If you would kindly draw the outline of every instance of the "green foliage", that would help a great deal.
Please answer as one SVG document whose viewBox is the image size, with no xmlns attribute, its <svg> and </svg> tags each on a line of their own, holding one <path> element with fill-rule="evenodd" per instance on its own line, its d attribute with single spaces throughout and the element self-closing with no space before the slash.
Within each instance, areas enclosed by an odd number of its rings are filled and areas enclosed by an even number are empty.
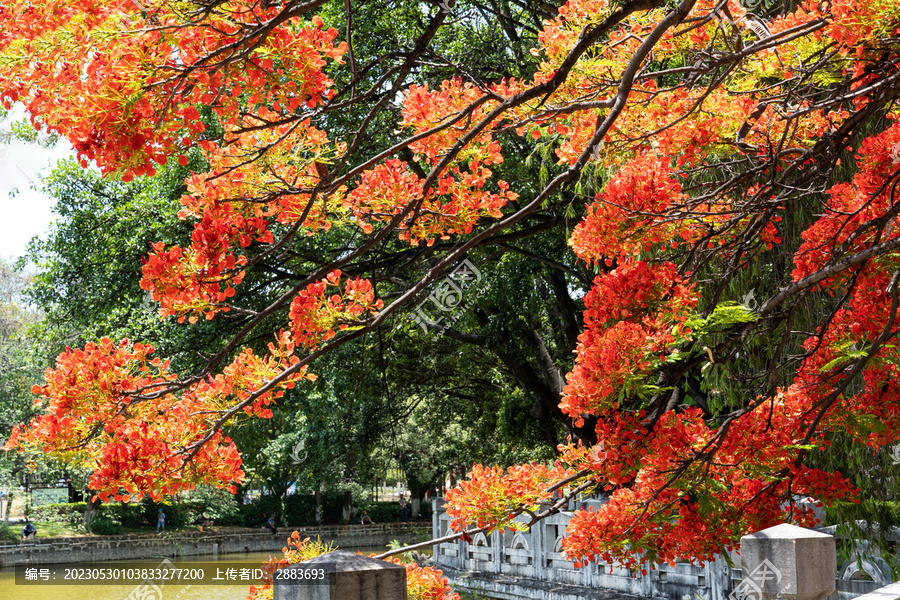
<svg viewBox="0 0 900 600">
<path fill-rule="evenodd" d="M 122 526 L 130 528 L 139 528 L 149 525 L 146 519 L 145 510 L 143 504 L 119 503 L 112 506 L 112 513 Z"/>
<path fill-rule="evenodd" d="M 341 520 L 344 488 L 352 491 L 354 504 L 365 504 L 370 482 L 378 480 L 388 468 L 401 467 L 408 475 L 415 496 L 440 487 L 447 470 L 478 461 L 505 463 L 550 458 L 563 430 L 542 400 L 535 396 L 529 380 L 510 373 L 531 373 L 543 379 L 530 341 L 541 337 L 562 374 L 571 365 L 574 336 L 563 335 L 557 312 L 577 308 L 567 293 L 585 287 L 584 281 L 567 281 L 552 269 L 521 254 L 478 250 L 470 258 L 484 265 L 485 282 L 468 298 L 455 327 L 485 338 L 485 345 L 464 345 L 441 335 L 407 327 L 398 318 L 387 325 L 383 334 L 346 345 L 316 363 L 319 380 L 285 395 L 271 420 L 256 419 L 228 425 L 226 433 L 238 444 L 248 476 L 281 496 L 293 481 L 302 494 L 322 488 L 336 491 L 340 499 L 325 502 L 325 520 L 333 523 Z M 176 218 L 186 170 L 171 161 L 156 176 L 126 183 L 104 179 L 71 163 L 60 166 L 45 183 L 45 191 L 57 199 L 57 220 L 47 238 L 32 241 L 28 256 L 40 269 L 28 294 L 29 301 L 47 311 L 48 319 L 33 331 L 49 355 L 103 336 L 153 342 L 159 356 L 173 359 L 173 369 L 183 373 L 196 369 L 240 323 L 240 319 L 218 319 L 186 327 L 158 319 L 155 307 L 139 286 L 142 258 L 155 240 L 187 245 L 192 225 Z M 234 301 L 247 307 L 263 306 L 292 283 L 285 273 L 306 273 L 317 261 L 347 245 L 347 233 L 337 229 L 320 241 L 298 238 L 272 277 L 251 270 Z M 528 252 L 574 268 L 574 258 L 559 230 L 521 242 Z M 493 26 L 465 33 L 487 49 L 481 69 L 505 76 L 510 68 L 532 69 L 497 57 L 499 29 Z M 396 16 L 377 11 L 356 16 L 357 24 L 371 18 L 374 36 L 397 37 Z M 213 518 L 217 524 L 261 522 L 262 511 L 253 506 Z M 402 276 L 414 281 L 434 255 L 411 265 Z M 471 53 L 461 41 L 446 39 L 449 56 Z M 513 161 L 502 167 L 527 180 L 531 169 Z M 386 252 L 406 252 L 406 246 L 392 241 Z M 296 461 L 293 450 L 302 442 L 304 460 Z M 188 507 L 188 523 L 203 509 Z M 437 82 L 448 75 L 439 68 L 432 74 Z M 408 17 L 414 22 L 421 7 L 413 7 Z M 366 45 L 355 49 L 362 58 Z M 268 338 L 252 341 L 262 347 Z"/>
<path fill-rule="evenodd" d="M 891 567 L 895 580 L 900 574 L 898 570 L 896 541 L 890 538 L 890 529 L 900 527 L 900 503 L 896 500 L 900 492 L 900 453 L 890 447 L 877 451 L 843 434 L 833 436 L 830 446 L 810 455 L 810 467 L 837 471 L 859 490 L 858 502 L 841 502 L 825 508 L 824 525 L 841 525 L 841 532 L 844 536 L 868 540 L 871 546 L 879 551 Z M 842 541 L 837 549 L 849 556 L 850 548 Z"/>
<path fill-rule="evenodd" d="M 340 522 L 348 491 L 379 523 L 399 519 L 399 508 L 392 502 L 368 504 L 365 483 L 378 480 L 390 469 L 404 469 L 414 494 L 442 485 L 447 472 L 476 462 L 505 464 L 551 458 L 557 443 L 572 433 L 590 441 L 593 431 L 576 432 L 558 409 L 563 374 L 570 371 L 584 295 L 593 273 L 577 262 L 564 241 L 583 204 L 608 180 L 608 173 L 588 168 L 571 188 L 547 198 L 539 212 L 469 253 L 485 276 L 441 326 L 424 331 L 395 316 L 374 334 L 346 345 L 314 364 L 320 380 L 293 391 L 278 403 L 274 419 L 229 424 L 227 433 L 239 443 L 249 475 L 274 493 L 239 509 L 233 499 L 203 491 L 165 509 L 170 526 L 193 522 L 199 512 L 209 512 L 216 522 L 258 525 L 272 512 L 298 524 L 315 520 L 310 495 L 282 496 L 292 482 L 303 492 L 326 489 L 321 502 L 326 523 Z M 152 341 L 177 370 L 194 370 L 253 312 L 356 243 L 339 227 L 315 240 L 295 239 L 269 263 L 258 248 L 247 247 L 248 256 L 260 258 L 259 273 L 249 274 L 236 299 L 248 311 L 186 329 L 156 319 L 155 308 L 138 286 L 141 258 L 155 239 L 185 245 L 191 226 L 174 218 L 186 171 L 172 162 L 157 177 L 128 184 L 109 181 L 71 165 L 60 168 L 46 185 L 58 202 L 59 221 L 48 239 L 33 242 L 30 256 L 42 269 L 27 297 L 51 316 L 33 332 L 45 346 L 56 349 L 104 336 Z M 751 307 L 751 280 L 769 293 L 787 280 L 792 245 L 771 252 L 749 248 L 727 259 L 731 249 L 697 263 L 706 298 L 715 298 L 715 306 L 701 306 L 697 316 L 686 323 L 693 333 L 676 337 L 682 346 L 644 371 L 626 379 L 618 397 L 623 407 L 663 399 L 666 393 L 683 391 L 684 406 L 702 406 L 710 421 L 785 383 L 802 354 L 790 332 L 814 331 L 832 306 L 813 292 L 801 301 L 797 320 L 769 326 Z M 429 48 L 433 56 L 415 68 L 416 82 L 432 84 L 464 72 L 469 80 L 529 79 L 540 59 L 529 54 L 542 14 L 525 9 L 531 3 L 507 3 L 491 18 L 471 6 L 454 8 L 455 27 L 439 30 Z M 375 2 L 355 6 L 354 19 L 367 35 L 355 37 L 353 63 L 372 64 L 372 69 L 338 68 L 334 77 L 339 87 L 359 74 L 358 90 L 383 88 L 382 71 L 394 59 L 374 60 L 388 50 L 409 48 L 434 10 L 433 4 Z M 370 265 L 351 261 L 346 272 L 373 278 L 383 298 L 396 298 L 438 263 L 450 246 L 466 241 L 463 234 L 449 243 L 414 249 L 386 238 Z M 507 160 L 496 166 L 496 176 L 515 183 L 522 203 L 534 197 L 535 189 L 567 168 L 555 153 L 560 139 L 516 140 L 496 132 Z M 28 374 L 0 379 L 0 434 L 29 411 L 18 399 L 36 363 L 11 335 L 0 340 L 0 373 L 19 367 Z M 829 458 L 859 485 L 895 480 L 896 474 L 859 444 L 842 440 L 840 453 Z M 783 238 L 795 241 L 818 208 L 811 192 L 786 200 Z M 353 164 L 396 139 L 391 111 L 377 116 L 348 163 Z M 877 499 L 842 509 L 831 518 L 846 519 L 857 514 L 895 524 L 897 515 L 875 491 Z M 363 107 L 350 105 L 345 112 L 323 115 L 317 124 L 327 131 L 350 132 Z M 325 22 L 344 32 L 347 16 L 339 2 L 320 9 Z M 284 321 L 282 309 L 248 336 L 254 346 Z M 848 341 L 843 354 L 824 367 L 832 370 L 865 356 Z M 12 131 L 22 139 L 36 140 L 28 125 L 14 124 Z M 746 276 L 718 261 L 749 261 Z M 857 423 L 856 431 L 876 431 L 880 425 L 874 418 Z M 781 5 L 765 0 L 755 8 L 762 16 Z M 123 508 L 119 522 L 145 521 Z M 157 504 L 148 504 L 144 516 L 153 525 Z M 654 376 L 668 369 L 678 373 L 667 382 Z M 712 169 L 687 181 L 719 177 Z M 686 63 L 678 56 L 667 68 L 675 71 Z M 759 325 L 746 342 L 741 334 Z"/>
<path fill-rule="evenodd" d="M 286 522 L 291 526 L 310 526 L 316 524 L 316 508 L 315 497 L 311 495 L 295 494 L 291 494 L 284 497 L 284 514 Z"/>
<path fill-rule="evenodd" d="M 387 544 L 387 548 L 390 550 L 397 550 L 407 545 L 403 543 L 398 540 L 394 539 Z M 403 562 L 408 564 L 414 561 L 413 555 L 413 551 L 409 551 L 401 554 L 402 560 Z"/>
<path fill-rule="evenodd" d="M 196 523 L 204 512 L 215 524 L 220 526 L 243 525 L 244 521 L 240 506 L 235 496 L 228 491 L 210 486 L 199 486 L 184 495 L 179 505 L 187 511 L 186 519 L 188 524 Z"/>
<path fill-rule="evenodd" d="M 0 542 L 5 541 L 10 541 L 15 542 L 19 541 L 20 537 L 20 533 L 16 531 L 15 527 L 9 525 L 2 521 L 0 521 Z"/>
<path fill-rule="evenodd" d="M 704 334 L 717 333 L 731 329 L 736 325 L 755 321 L 757 317 L 751 309 L 743 305 L 732 302 L 722 302 L 716 305 L 712 313 L 706 317 L 695 316 L 686 320 L 684 324 L 696 333 Z"/>
<path fill-rule="evenodd" d="M 35 144 L 47 148 L 54 146 L 59 141 L 60 137 L 57 133 L 38 132 L 27 119 L 22 119 L 9 123 L 7 126 L 5 122 L 10 115 L 10 111 L 0 108 L 0 125 L 4 125 L 0 130 L 0 146 L 15 140 L 29 144 Z"/>
<path fill-rule="evenodd" d="M 190 349 L 202 347 L 197 341 L 205 332 L 193 333 L 168 321 L 159 321 L 156 306 L 139 286 L 143 258 L 155 240 L 185 241 L 191 227 L 177 218 L 185 171 L 172 166 L 162 170 L 158 178 L 128 184 L 102 178 L 95 172 L 82 170 L 74 161 L 61 163 L 43 183 L 45 193 L 56 199 L 55 213 L 57 217 L 46 239 L 32 239 L 22 264 L 29 260 L 39 269 L 25 295 L 30 303 L 44 310 L 47 319 L 33 332 L 53 357 L 67 346 L 81 346 L 87 341 L 107 337 L 114 339 L 152 340 L 160 354 L 173 358 L 176 368 L 197 361 Z"/>
<path fill-rule="evenodd" d="M 128 527 L 136 527 L 141 525 L 144 519 L 141 505 L 117 504 L 101 505 L 91 527 L 91 532 L 106 535 L 118 533 L 118 528 L 124 525 Z M 76 502 L 39 506 L 30 508 L 30 519 L 35 522 L 55 524 L 72 527 L 76 530 L 82 529 L 84 513 L 87 506 L 85 502 Z M 104 531 L 95 531 L 95 525 Z M 98 521 L 102 521 L 103 525 L 97 525 Z M 113 527 L 117 531 L 112 531 Z"/>
<path fill-rule="evenodd" d="M 175 528 L 184 526 L 189 524 L 191 515 L 189 507 L 176 503 L 175 504 L 166 502 L 158 503 L 152 500 L 148 497 L 145 497 L 142 502 L 144 518 L 152 527 L 156 526 L 158 519 L 158 512 L 161 507 L 166 516 L 165 523 L 166 528 Z"/>
<path fill-rule="evenodd" d="M 32 400 L 31 387 L 46 366 L 46 359 L 40 348 L 33 345 L 26 336 L 28 328 L 40 320 L 41 314 L 21 302 L 22 292 L 32 279 L 23 273 L 16 271 L 7 263 L 0 258 L 0 445 L 5 441 L 14 426 L 27 421 L 36 413 Z M 0 490 L 11 490 L 18 486 L 25 471 L 25 462 L 22 456 L 11 453 L 0 453 Z"/>
<path fill-rule="evenodd" d="M 104 512 L 94 518 L 91 524 L 91 532 L 98 535 L 115 535 L 120 533 L 121 522 L 115 518 L 110 512 Z"/>
<path fill-rule="evenodd" d="M 337 524 L 343 521 L 344 492 L 329 492 L 321 495 L 321 502 L 323 522 L 327 524 Z"/>
<path fill-rule="evenodd" d="M 264 495 L 254 499 L 252 502 L 240 506 L 240 512 L 243 517 L 244 526 L 254 528 L 266 526 L 267 515 L 276 514 L 276 522 L 280 523 L 283 513 L 282 502 L 280 497 L 273 495 Z"/>
<path fill-rule="evenodd" d="M 376 523 L 387 523 L 400 522 L 400 513 L 399 504 L 395 501 L 380 501 L 369 504 L 366 508 L 371 519 Z M 412 519 L 415 516 L 410 514 Z M 424 509 L 426 504 L 422 504 Z"/>
<path fill-rule="evenodd" d="M 199 488 L 178 502 L 156 503 L 146 499 L 140 503 L 118 503 L 100 506 L 99 511 L 92 524 L 91 531 L 103 535 L 118 533 L 121 527 L 135 528 L 148 527 L 156 527 L 158 508 L 163 508 L 166 515 L 166 528 L 173 528 L 194 524 L 205 511 L 216 525 L 224 526 L 233 525 L 243 525 L 243 516 L 233 495 L 213 489 Z M 83 521 L 83 516 L 86 506 L 86 502 L 78 502 L 32 507 L 31 518 L 35 521 L 80 527 Z"/>
<path fill-rule="evenodd" d="M 399 508 L 396 502 L 375 502 L 366 507 L 369 517 L 376 523 L 380 523 L 399 522 L 400 519 Z"/>
<path fill-rule="evenodd" d="M 249 479 L 282 496 L 292 482 L 303 495 L 323 488 L 324 520 L 332 524 L 341 521 L 345 490 L 351 491 L 354 505 L 367 506 L 370 486 L 390 469 L 403 469 L 415 497 L 441 488 L 448 471 L 477 462 L 506 464 L 550 459 L 570 426 L 557 407 L 563 373 L 571 368 L 583 296 L 592 278 L 566 244 L 568 228 L 583 210 L 584 198 L 566 193 L 511 230 L 515 244 L 475 248 L 468 257 L 482 270 L 483 282 L 471 289 L 449 324 L 472 343 L 433 331 L 424 332 L 402 315 L 391 319 L 380 332 L 339 348 L 314 364 L 318 381 L 298 387 L 279 402 L 272 419 L 229 423 L 225 432 L 238 444 Z M 156 176 L 127 183 L 105 179 L 72 163 L 61 165 L 45 183 L 45 191 L 56 199 L 57 220 L 48 236 L 31 243 L 28 258 L 40 268 L 27 298 L 47 312 L 48 319 L 33 332 L 50 354 L 102 337 L 149 342 L 182 374 L 193 372 L 244 322 L 240 316 L 183 327 L 157 318 L 156 307 L 139 286 L 141 261 L 153 241 L 188 245 L 192 224 L 176 219 L 188 169 L 203 170 L 196 157 L 186 169 L 171 160 Z M 441 29 L 434 43 L 444 60 L 423 65 L 417 77 L 434 85 L 457 74 L 452 63 L 460 61 L 474 77 L 495 80 L 533 75 L 539 60 L 530 53 L 540 19 L 530 10 L 512 4 L 498 20 L 486 20 L 470 11 L 451 32 Z M 350 232 L 336 228 L 320 238 L 296 237 L 288 253 L 249 272 L 234 302 L 252 310 L 267 304 L 353 242 Z M 354 57 L 361 64 L 382 55 L 385 48 L 401 48 L 413 42 L 433 7 L 414 3 L 394 6 L 378 2 L 354 7 L 354 23 L 368 34 L 354 41 Z M 378 294 L 388 298 L 419 278 L 441 258 L 448 247 L 440 243 L 409 260 L 409 246 L 392 238 L 383 246 L 384 267 L 353 265 L 352 272 L 378 281 Z M 523 202 L 534 196 L 541 170 L 549 177 L 561 171 L 551 143 L 540 146 L 506 135 L 497 138 L 509 160 L 496 167 L 497 177 L 522 183 L 517 189 Z M 378 115 L 354 155 L 362 158 L 397 137 L 391 114 Z M 282 506 L 253 504 L 213 518 L 215 522 L 261 525 L 263 512 L 282 513 Z M 344 131 L 362 108 L 353 104 L 345 113 L 324 115 L 321 127 Z M 285 496 L 284 514 L 289 521 L 310 521 L 309 502 L 293 507 Z M 343 30 L 344 8 L 325 5 L 322 20 Z M 382 75 L 377 68 L 360 73 L 359 90 L 375 83 Z M 260 324 L 260 332 L 283 327 L 283 312 Z M 204 509 L 185 497 L 187 523 Z M 393 505 L 377 521 L 397 520 L 400 511 Z M 345 69 L 334 74 L 339 85 L 355 74 Z M 583 181 L 578 184 L 588 195 L 600 182 Z M 261 334 L 249 344 L 262 347 L 271 338 Z M 297 461 L 293 450 L 303 443 L 303 460 Z"/>
<path fill-rule="evenodd" d="M 86 507 L 86 502 L 78 502 L 74 503 L 64 503 L 40 506 L 32 506 L 29 512 L 29 516 L 32 521 L 45 522 L 72 525 L 80 525 L 83 521 L 83 517 Z M 103 506 L 99 511 L 109 510 L 109 507 Z"/>
</svg>

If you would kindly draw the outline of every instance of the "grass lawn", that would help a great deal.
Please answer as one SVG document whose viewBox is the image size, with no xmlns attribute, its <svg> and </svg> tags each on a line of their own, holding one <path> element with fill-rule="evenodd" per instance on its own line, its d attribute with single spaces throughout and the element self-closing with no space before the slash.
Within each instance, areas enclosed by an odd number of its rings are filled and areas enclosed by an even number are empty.
<svg viewBox="0 0 900 600">
<path fill-rule="evenodd" d="M 89 535 L 82 531 L 78 531 L 73 525 L 51 522 L 39 522 L 33 522 L 37 531 L 36 537 L 59 537 L 82 536 Z M 21 525 L 16 525 L 19 534 L 21 534 Z"/>
</svg>

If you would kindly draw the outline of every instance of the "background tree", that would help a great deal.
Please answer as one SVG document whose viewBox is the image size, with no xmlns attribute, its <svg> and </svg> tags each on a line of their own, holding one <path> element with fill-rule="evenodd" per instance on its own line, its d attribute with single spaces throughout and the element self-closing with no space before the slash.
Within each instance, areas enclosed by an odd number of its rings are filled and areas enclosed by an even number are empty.
<svg viewBox="0 0 900 600">
<path fill-rule="evenodd" d="M 648 560 L 709 557 L 744 533 L 786 519 L 809 524 L 813 515 L 792 502 L 797 493 L 831 501 L 855 494 L 841 472 L 818 470 L 813 455 L 837 437 L 880 449 L 898 440 L 896 325 L 899 229 L 894 226 L 900 131 L 896 118 L 898 5 L 848 3 L 780 5 L 754 16 L 738 3 L 574 0 L 564 5 L 391 4 L 396 30 L 387 30 L 380 3 L 311 2 L 70 6 L 83 20 L 13 4 L 0 11 L 0 88 L 7 101 L 24 101 L 36 121 L 70 138 L 82 157 L 125 180 L 155 175 L 158 166 L 196 146 L 209 168 L 189 175 L 181 214 L 195 221 L 189 244 L 155 243 L 143 268 L 142 286 L 160 303 L 161 315 L 189 322 L 237 316 L 235 332 L 199 370 L 180 379 L 143 344 L 94 343 L 61 356 L 40 392 L 50 409 L 11 443 L 85 454 L 97 466 L 92 483 L 100 498 L 167 492 L 197 483 L 241 480 L 239 458 L 223 427 L 246 415 L 266 417 L 287 391 L 310 384 L 313 360 L 385 329 L 427 291 L 446 302 L 447 276 L 466 257 L 482 271 L 493 246 L 530 259 L 527 264 L 509 260 L 511 272 L 472 308 L 473 325 L 446 327 L 429 318 L 425 328 L 490 353 L 534 399 L 536 417 L 544 410 L 572 435 L 557 463 L 488 468 L 477 465 L 449 498 L 455 527 L 505 528 L 518 513 L 542 518 L 579 493 L 602 486 L 611 499 L 601 510 L 577 512 L 563 546 L 579 564 L 600 557 L 633 566 Z M 236 294 L 259 274 L 253 289 L 265 299 L 253 306 Z M 459 36 L 497 52 L 463 53 Z M 577 262 L 551 233 L 567 229 Z M 576 341 L 571 323 L 583 310 L 583 330 Z M 559 432 L 545 424 L 540 431 L 550 443 Z M 536 306 L 541 310 L 517 315 L 515 305 Z M 160 412 L 183 418 L 160 424 Z M 354 411 L 369 402 L 353 396 Z"/>
<path fill-rule="evenodd" d="M 465 350 L 452 341 L 405 319 L 379 337 L 359 341 L 318 365 L 319 383 L 306 390 L 291 390 L 269 420 L 246 419 L 226 428 L 240 450 L 249 482 L 257 481 L 270 492 L 282 497 L 292 483 L 302 492 L 312 493 L 322 489 L 341 489 L 350 482 L 368 483 L 393 465 L 411 474 L 431 472 L 428 482 L 410 481 L 415 498 L 422 497 L 428 487 L 440 490 L 447 472 L 481 460 L 509 464 L 537 456 L 549 457 L 557 442 L 535 455 L 533 446 L 547 440 L 530 422 L 533 401 L 509 386 L 516 378 L 502 372 L 502 364 L 491 356 Z M 103 337 L 156 340 L 159 350 L 181 368 L 192 368 L 217 349 L 217 340 L 235 328 L 234 318 L 189 326 L 159 319 L 155 305 L 140 287 L 142 259 L 152 240 L 161 237 L 189 239 L 190 228 L 176 217 L 185 169 L 176 164 L 163 167 L 156 178 L 127 183 L 106 180 L 71 163 L 61 163 L 44 182 L 43 192 L 54 198 L 56 219 L 45 237 L 34 239 L 21 262 L 35 265 L 36 273 L 24 296 L 48 316 L 32 326 L 31 338 L 48 357 Z M 411 459 L 410 444 L 436 461 L 428 466 Z M 503 262 L 493 265 L 491 281 L 503 280 Z M 432 418 L 408 420 L 410 411 L 431 413 Z M 293 449 L 301 443 L 305 460 L 298 464 Z M 460 311 L 474 327 L 470 306 L 460 306 Z M 443 423 L 458 422 L 457 428 L 444 431 Z M 540 304 L 522 308 L 541 310 Z"/>
<path fill-rule="evenodd" d="M 14 426 L 31 419 L 38 412 L 34 405 L 31 390 L 34 381 L 40 378 L 44 365 L 43 356 L 30 344 L 27 336 L 28 328 L 41 319 L 40 313 L 23 305 L 22 292 L 29 282 L 29 277 L 17 272 L 6 262 L 0 259 L 0 439 L 8 439 Z M 26 465 L 25 456 L 5 452 L 0 461 L 0 490 L 8 493 L 17 491 L 22 481 Z M 6 517 L 6 507 L 1 517 Z"/>
</svg>

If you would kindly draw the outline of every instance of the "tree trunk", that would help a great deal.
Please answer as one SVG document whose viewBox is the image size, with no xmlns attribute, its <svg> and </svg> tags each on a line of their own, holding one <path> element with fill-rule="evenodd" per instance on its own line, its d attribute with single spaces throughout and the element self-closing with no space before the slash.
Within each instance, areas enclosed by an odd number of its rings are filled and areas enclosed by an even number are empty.
<svg viewBox="0 0 900 600">
<path fill-rule="evenodd" d="M 317 524 L 321 525 L 323 520 L 323 516 L 321 504 L 321 486 L 315 490 L 314 494 L 316 507 L 315 514 L 315 519 Z"/>
<path fill-rule="evenodd" d="M 96 497 L 96 499 L 87 501 L 83 520 L 84 526 L 87 531 L 90 531 L 91 525 L 102 503 L 100 499 Z M 94 496 L 90 490 L 88 492 L 88 496 Z"/>
<path fill-rule="evenodd" d="M 352 493 L 349 491 L 344 491 L 344 499 L 342 515 L 345 523 L 350 523 L 351 521 L 353 509 L 352 504 Z"/>
<path fill-rule="evenodd" d="M 5 513 L 3 513 L 3 507 L 0 503 L 0 513 L 0 517 L 3 517 L 4 524 L 8 525 L 10 516 L 12 503 L 13 499 L 13 493 L 9 492 L 6 496 L 6 500 Z"/>
</svg>

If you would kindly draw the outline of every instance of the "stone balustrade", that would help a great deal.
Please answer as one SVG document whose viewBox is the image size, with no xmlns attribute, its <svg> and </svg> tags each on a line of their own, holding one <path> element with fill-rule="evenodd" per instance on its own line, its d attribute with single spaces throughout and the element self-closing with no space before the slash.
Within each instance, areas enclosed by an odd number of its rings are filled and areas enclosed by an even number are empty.
<svg viewBox="0 0 900 600">
<path fill-rule="evenodd" d="M 900 600 L 900 582 L 882 586 L 870 581 L 868 593 L 857 584 L 856 590 L 841 589 L 841 581 L 836 579 L 836 540 L 830 533 L 782 524 L 741 538 L 741 552 L 726 560 L 721 556 L 702 567 L 683 562 L 672 565 L 645 564 L 638 572 L 600 563 L 578 569 L 559 552 L 561 539 L 572 513 L 565 511 L 548 517 L 527 531 L 508 531 L 475 535 L 469 543 L 459 540 L 434 545 L 434 559 L 457 590 L 473 591 L 486 598 L 545 600 L 581 600 L 585 598 L 647 599 L 752 600 Z M 277 571 L 274 579 L 308 581 L 306 574 L 292 574 L 292 570 L 321 569 L 328 584 L 308 585 L 275 585 L 274 600 L 406 600 L 405 569 L 385 562 L 338 551 Z M 450 533 L 449 521 L 438 498 L 433 511 L 433 537 L 438 538 Z"/>
<path fill-rule="evenodd" d="M 543 520 L 527 531 L 479 534 L 469 543 L 459 540 L 434 546 L 435 561 L 455 587 L 495 597 L 553 600 L 573 600 L 591 596 L 598 588 L 642 598 L 665 598 L 680 600 L 686 596 L 696 600 L 734 600 L 765 597 L 752 594 L 753 578 L 762 575 L 736 552 L 729 557 L 731 564 L 721 556 L 703 566 L 680 561 L 674 565 L 646 563 L 637 572 L 601 562 L 578 568 L 561 554 L 561 541 L 572 512 L 562 511 Z M 781 550 L 783 559 L 776 560 L 789 572 L 808 567 L 812 556 L 817 556 L 824 562 L 816 568 L 814 577 L 831 592 L 823 596 L 809 591 L 798 597 L 785 589 L 778 600 L 850 600 L 885 584 L 872 581 L 848 581 L 835 579 L 834 537 L 825 533 L 784 525 L 778 527 L 789 528 L 786 544 L 803 548 L 821 539 L 828 540 L 832 549 L 829 555 L 812 554 L 806 550 L 800 552 L 803 564 L 786 562 L 787 550 Z M 441 499 L 435 499 L 433 515 L 434 538 L 453 533 Z M 756 535 L 762 537 L 767 552 L 776 546 L 776 537 L 765 538 L 785 532 L 767 530 Z M 748 542 L 753 547 L 755 538 L 751 536 Z M 601 503 L 598 501 L 587 501 L 586 505 Z M 777 594 L 770 594 L 768 598 L 775 599 Z"/>
</svg>

